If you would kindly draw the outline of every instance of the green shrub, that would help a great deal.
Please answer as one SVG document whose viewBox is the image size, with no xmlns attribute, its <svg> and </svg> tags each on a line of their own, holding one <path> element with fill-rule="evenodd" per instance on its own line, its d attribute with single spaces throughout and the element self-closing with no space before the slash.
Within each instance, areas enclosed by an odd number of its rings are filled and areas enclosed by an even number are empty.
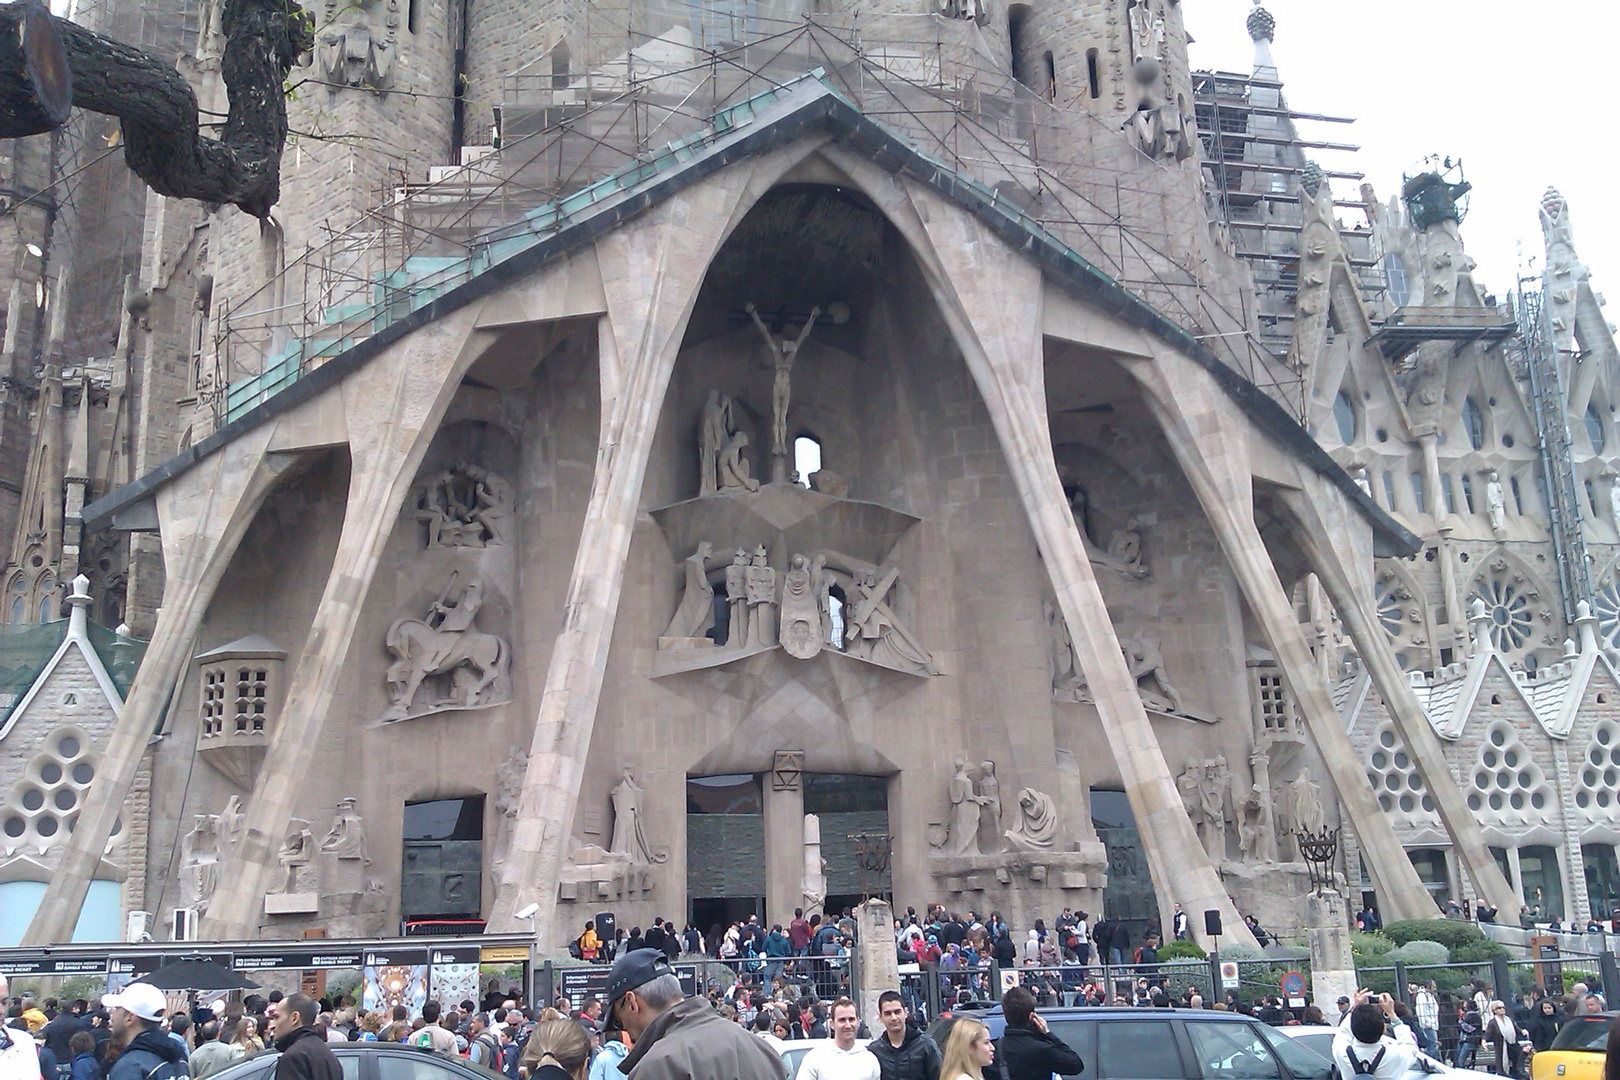
<svg viewBox="0 0 1620 1080">
<path fill-rule="evenodd" d="M 1195 941 L 1171 941 L 1157 950 L 1161 962 L 1186 959 L 1201 960 L 1207 960 L 1207 953 Z"/>
<path fill-rule="evenodd" d="M 1258 960 L 1264 958 L 1264 952 L 1259 947 L 1239 942 L 1235 942 L 1222 946 L 1218 951 L 1221 959 L 1227 961 L 1243 961 Z"/>
<path fill-rule="evenodd" d="M 1458 946 L 1480 943 L 1486 940 L 1484 934 L 1471 922 L 1435 918 L 1397 921 L 1387 924 L 1382 932 L 1397 945 L 1404 945 L 1414 941 L 1425 941 L 1436 942 L 1454 950 Z"/>
<path fill-rule="evenodd" d="M 1409 966 L 1427 966 L 1442 965 L 1450 962 L 1449 950 L 1442 944 L 1433 941 L 1420 939 L 1411 941 L 1399 946 L 1383 956 L 1382 961 L 1392 964 L 1398 960 Z"/>
<path fill-rule="evenodd" d="M 1381 957 L 1396 947 L 1396 943 L 1381 934 L 1374 932 L 1351 931 L 1351 951 L 1359 957 Z"/>
<path fill-rule="evenodd" d="M 1511 954 L 1504 946 L 1487 940 L 1480 940 L 1474 942 L 1451 947 L 1450 954 L 1452 963 L 1479 963 L 1488 964 L 1497 957 L 1510 958 Z"/>
</svg>

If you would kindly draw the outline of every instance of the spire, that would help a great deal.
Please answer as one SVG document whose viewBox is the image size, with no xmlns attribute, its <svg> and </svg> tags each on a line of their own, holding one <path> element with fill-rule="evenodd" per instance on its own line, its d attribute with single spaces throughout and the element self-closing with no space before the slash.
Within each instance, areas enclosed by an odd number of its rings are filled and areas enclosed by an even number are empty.
<svg viewBox="0 0 1620 1080">
<path fill-rule="evenodd" d="M 1264 72 L 1272 77 L 1276 76 L 1277 70 L 1270 49 L 1274 36 L 1276 21 L 1273 15 L 1261 5 L 1261 0 L 1254 0 L 1254 6 L 1246 19 L 1246 27 L 1255 46 L 1254 61 L 1254 73 L 1258 75 Z"/>
</svg>

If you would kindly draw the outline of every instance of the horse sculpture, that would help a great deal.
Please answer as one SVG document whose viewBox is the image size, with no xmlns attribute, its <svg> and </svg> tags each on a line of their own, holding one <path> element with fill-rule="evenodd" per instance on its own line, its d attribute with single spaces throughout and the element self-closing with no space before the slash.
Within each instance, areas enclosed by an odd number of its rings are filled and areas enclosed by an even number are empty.
<svg viewBox="0 0 1620 1080">
<path fill-rule="evenodd" d="M 386 646 L 397 659 L 387 670 L 387 680 L 395 702 L 385 719 L 398 720 L 409 715 L 417 693 L 425 678 L 450 674 L 454 693 L 450 702 L 436 702 L 433 706 L 450 705 L 469 708 L 479 705 L 479 696 L 507 671 L 508 647 L 499 636 L 474 629 L 456 630 L 436 629 L 420 619 L 402 616 L 392 624 L 386 636 Z"/>
</svg>

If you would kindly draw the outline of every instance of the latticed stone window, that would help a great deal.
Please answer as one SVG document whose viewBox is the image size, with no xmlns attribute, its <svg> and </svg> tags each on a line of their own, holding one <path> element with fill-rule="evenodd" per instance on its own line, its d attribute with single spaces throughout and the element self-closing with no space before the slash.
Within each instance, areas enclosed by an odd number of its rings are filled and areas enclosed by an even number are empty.
<svg viewBox="0 0 1620 1080">
<path fill-rule="evenodd" d="M 1285 684 L 1279 667 L 1273 663 L 1257 664 L 1252 661 L 1249 669 L 1256 726 L 1260 732 L 1271 734 L 1294 734 L 1298 726 L 1294 703 Z"/>
<path fill-rule="evenodd" d="M 221 735 L 224 727 L 225 695 L 225 669 L 216 667 L 203 669 L 201 687 L 201 711 L 202 733 L 204 737 Z"/>
<path fill-rule="evenodd" d="M 237 668 L 234 708 L 235 714 L 235 731 L 240 732 L 262 733 L 265 728 L 268 700 L 268 668 L 263 666 L 252 667 L 242 666 Z"/>
</svg>

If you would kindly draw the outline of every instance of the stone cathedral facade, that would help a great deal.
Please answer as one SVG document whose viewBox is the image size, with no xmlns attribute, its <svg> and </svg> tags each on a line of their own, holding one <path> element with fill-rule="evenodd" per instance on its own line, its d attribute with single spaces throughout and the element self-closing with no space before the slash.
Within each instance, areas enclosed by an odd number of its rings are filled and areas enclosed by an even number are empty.
<svg viewBox="0 0 1620 1080">
<path fill-rule="evenodd" d="M 1297 928 L 1308 883 L 1299 838 L 1339 829 L 1342 873 L 1391 919 L 1474 898 L 1584 920 L 1620 905 L 1620 460 L 1614 339 L 1556 190 L 1540 204 L 1546 271 L 1533 290 L 1490 296 L 1462 244 L 1467 185 L 1447 160 L 1419 166 L 1385 202 L 1360 177 L 1287 101 L 1269 49 L 1276 21 L 1256 6 L 1252 72 L 1195 71 L 1178 0 L 791 2 L 378 0 L 317 8 L 316 46 L 299 67 L 281 202 L 267 221 L 142 192 L 89 119 L 5 150 L 15 199 L 0 224 L 6 315 L 0 409 L 6 695 L 0 747 L 0 945 L 153 932 L 225 938 L 378 935 L 409 927 L 523 929 L 556 947 L 598 912 L 712 925 L 848 906 L 866 895 L 1002 912 L 1017 927 L 1072 907 L 1164 922 L 1172 905 Z M 114 0 L 80 17 L 177 55 L 205 105 L 220 106 L 218 6 L 131 15 Z"/>
</svg>

